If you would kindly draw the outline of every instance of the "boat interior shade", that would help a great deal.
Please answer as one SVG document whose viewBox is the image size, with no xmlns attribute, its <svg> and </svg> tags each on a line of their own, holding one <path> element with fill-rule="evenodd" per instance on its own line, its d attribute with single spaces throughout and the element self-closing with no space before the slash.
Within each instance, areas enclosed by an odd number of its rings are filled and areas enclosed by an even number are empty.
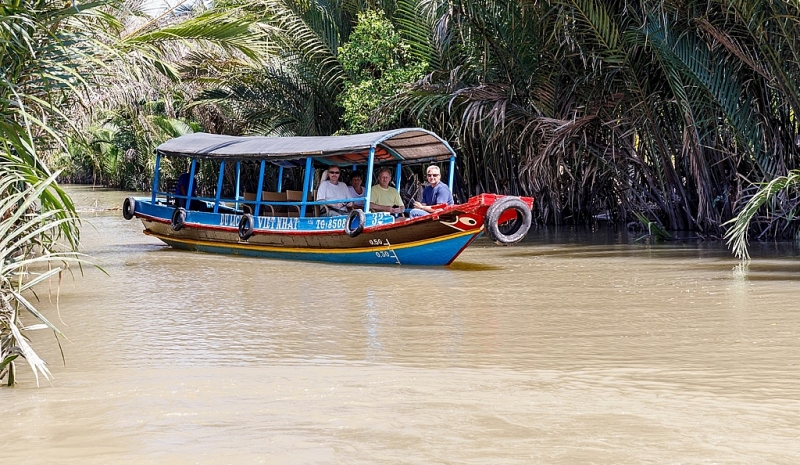
<svg viewBox="0 0 800 465">
<path fill-rule="evenodd" d="M 296 166 L 302 160 L 309 157 L 324 158 L 325 163 L 350 164 L 363 164 L 367 162 L 370 150 L 375 147 L 375 164 L 389 164 L 403 161 L 428 162 L 448 160 L 455 155 L 448 143 L 432 132 L 419 128 L 406 128 L 393 130 L 344 136 L 294 137 L 231 136 L 203 133 L 187 134 L 168 141 L 158 146 L 156 152 L 162 155 L 196 158 L 241 160 L 252 159 L 265 159 L 281 166 Z"/>
</svg>

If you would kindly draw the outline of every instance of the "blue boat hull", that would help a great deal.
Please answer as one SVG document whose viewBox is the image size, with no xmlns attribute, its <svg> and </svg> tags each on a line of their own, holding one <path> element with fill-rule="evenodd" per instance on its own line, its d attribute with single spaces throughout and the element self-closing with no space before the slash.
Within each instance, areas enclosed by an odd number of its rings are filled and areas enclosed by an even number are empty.
<svg viewBox="0 0 800 465">
<path fill-rule="evenodd" d="M 465 206 L 455 207 L 441 214 L 434 214 L 408 220 L 399 220 L 384 212 L 366 214 L 363 232 L 356 236 L 347 235 L 344 230 L 345 216 L 323 218 L 254 217 L 254 233 L 245 239 L 241 239 L 238 226 L 243 214 L 188 211 L 179 230 L 175 230 L 173 216 L 175 208 L 144 198 L 136 198 L 134 208 L 135 216 L 142 220 L 146 233 L 175 248 L 213 253 L 266 258 L 357 264 L 448 266 L 475 239 L 484 232 L 482 210 L 487 209 L 483 203 L 477 201 Z"/>
<path fill-rule="evenodd" d="M 480 235 L 481 231 L 475 232 L 462 232 L 445 237 L 393 246 L 351 249 L 304 249 L 261 246 L 246 244 L 229 244 L 164 237 L 149 233 L 172 247 L 180 249 L 212 253 L 276 259 L 301 260 L 336 263 L 359 264 L 445 266 L 450 264 L 470 243 Z"/>
</svg>

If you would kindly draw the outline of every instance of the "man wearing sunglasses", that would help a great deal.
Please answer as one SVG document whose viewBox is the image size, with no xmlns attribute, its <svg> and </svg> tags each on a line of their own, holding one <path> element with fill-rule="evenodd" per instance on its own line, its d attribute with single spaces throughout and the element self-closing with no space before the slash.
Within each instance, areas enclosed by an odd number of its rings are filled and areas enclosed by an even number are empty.
<svg viewBox="0 0 800 465">
<path fill-rule="evenodd" d="M 441 175 L 439 167 L 432 165 L 427 168 L 427 178 L 429 185 L 423 191 L 422 202 L 413 201 L 413 208 L 409 214 L 411 218 L 427 215 L 435 211 L 434 206 L 443 204 L 450 205 L 454 203 L 451 191 L 446 184 L 441 183 Z"/>
<path fill-rule="evenodd" d="M 317 190 L 316 201 L 330 200 L 345 199 L 350 197 L 349 187 L 343 182 L 340 182 L 341 172 L 339 166 L 332 165 L 327 169 L 328 179 L 321 182 Z M 327 216 L 347 215 L 347 203 L 332 203 L 326 204 L 327 210 L 325 214 Z"/>
</svg>

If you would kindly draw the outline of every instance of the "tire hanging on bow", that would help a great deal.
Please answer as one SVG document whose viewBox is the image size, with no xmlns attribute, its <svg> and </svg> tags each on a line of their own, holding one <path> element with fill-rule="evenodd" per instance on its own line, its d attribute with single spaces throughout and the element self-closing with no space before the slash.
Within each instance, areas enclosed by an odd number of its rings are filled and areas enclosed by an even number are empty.
<svg viewBox="0 0 800 465">
<path fill-rule="evenodd" d="M 532 219 L 532 214 L 530 209 L 525 202 L 518 197 L 510 196 L 500 198 L 496 201 L 488 208 L 484 223 L 487 234 L 497 245 L 508 245 L 516 243 L 522 240 L 525 236 L 530 228 Z"/>
</svg>

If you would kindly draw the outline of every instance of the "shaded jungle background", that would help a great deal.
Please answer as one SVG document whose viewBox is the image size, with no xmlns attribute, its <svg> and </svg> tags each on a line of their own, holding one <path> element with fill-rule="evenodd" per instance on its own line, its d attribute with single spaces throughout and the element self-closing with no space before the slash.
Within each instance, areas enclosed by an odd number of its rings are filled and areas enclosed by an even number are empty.
<svg viewBox="0 0 800 465">
<path fill-rule="evenodd" d="M 109 75 L 105 86 L 93 89 L 93 104 L 75 113 L 85 138 L 75 139 L 55 163 L 66 168 L 62 178 L 126 189 L 148 190 L 153 166 L 152 149 L 162 140 L 189 131 L 269 135 L 329 135 L 416 125 L 435 131 L 451 143 L 459 154 L 456 192 L 463 198 L 485 191 L 536 197 L 535 219 L 547 224 L 587 224 L 603 217 L 627 224 L 640 216 L 669 230 L 693 231 L 705 237 L 716 238 L 759 184 L 798 168 L 798 6 L 790 2 L 693 1 L 468 1 L 304 2 L 280 1 L 217 2 L 211 7 L 186 4 L 136 28 L 135 35 L 149 34 L 160 53 L 155 67 L 133 67 L 137 76 Z M 232 24 L 247 24 L 250 54 L 192 38 L 186 25 L 207 20 L 224 16 Z M 776 214 L 754 225 L 756 233 L 786 239 L 796 235 L 796 195 L 788 194 L 772 205 Z M 169 28 L 183 27 L 181 40 L 163 40 Z M 212 187 L 214 166 L 203 170 Z M 130 26 L 118 33 L 123 41 L 132 33 Z M 165 167 L 177 175 L 184 167 Z"/>
</svg>

